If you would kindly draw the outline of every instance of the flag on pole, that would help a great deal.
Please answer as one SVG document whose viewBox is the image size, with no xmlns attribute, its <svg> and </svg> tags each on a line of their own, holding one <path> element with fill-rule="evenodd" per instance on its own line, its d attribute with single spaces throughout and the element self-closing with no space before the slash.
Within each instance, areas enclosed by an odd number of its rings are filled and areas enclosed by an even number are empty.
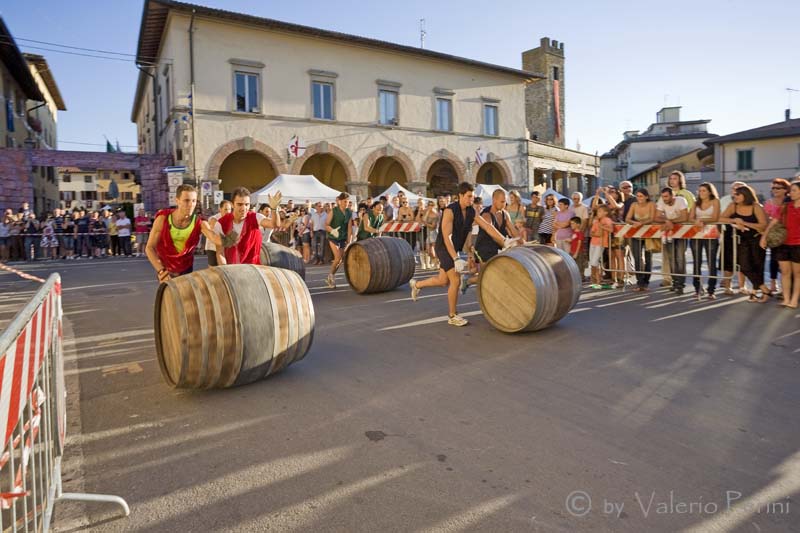
<svg viewBox="0 0 800 533">
<path fill-rule="evenodd" d="M 289 142 L 288 149 L 290 154 L 295 158 L 302 157 L 306 150 L 304 143 L 297 135 L 293 135 Z"/>
<path fill-rule="evenodd" d="M 479 168 L 482 164 L 486 162 L 487 156 L 486 151 L 480 147 L 478 147 L 475 152 L 476 163 Z"/>
<path fill-rule="evenodd" d="M 106 148 L 106 152 L 110 153 L 114 153 L 115 151 L 114 147 L 107 138 Z"/>
<path fill-rule="evenodd" d="M 116 152 L 122 153 L 120 152 L 122 152 L 118 139 L 116 141 L 116 148 L 115 146 Z"/>
</svg>

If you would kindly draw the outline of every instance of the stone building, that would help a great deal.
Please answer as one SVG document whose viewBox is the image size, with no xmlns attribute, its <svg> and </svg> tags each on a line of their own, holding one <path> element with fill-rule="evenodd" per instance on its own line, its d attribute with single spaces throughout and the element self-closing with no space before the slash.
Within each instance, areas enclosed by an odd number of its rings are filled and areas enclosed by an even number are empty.
<svg viewBox="0 0 800 533">
<path fill-rule="evenodd" d="M 703 149 L 705 141 L 716 136 L 707 132 L 708 119 L 684 121 L 680 120 L 680 107 L 664 107 L 657 113 L 656 122 L 652 124 L 643 133 L 636 130 L 624 132 L 622 141 L 600 158 L 600 178 L 603 183 L 613 183 L 630 179 L 662 162 L 697 149 Z"/>
<path fill-rule="evenodd" d="M 559 105 L 562 128 L 560 138 L 542 127 L 542 143 L 530 145 L 526 116 L 529 87 L 552 83 L 553 65 L 563 77 L 563 45 L 542 41 L 544 47 L 524 53 L 528 61 L 549 67 L 550 73 L 516 69 L 392 43 L 168 0 L 146 0 L 136 58 L 141 68 L 131 118 L 137 124 L 139 152 L 172 155 L 176 164 L 187 166 L 187 179 L 228 193 L 237 185 L 258 189 L 279 174 L 313 174 L 328 185 L 362 197 L 380 191 L 395 181 L 414 191 L 431 196 L 453 190 L 459 181 L 498 184 L 527 191 L 546 178 L 580 183 L 587 174 L 597 175 L 596 157 L 563 151 L 563 93 Z M 542 163 L 544 152 L 552 154 Z"/>
<path fill-rule="evenodd" d="M 49 66 L 42 55 L 21 53 L 4 21 L 0 17 L 0 99 L 2 119 L 0 123 L 0 141 L 5 149 L 54 149 L 57 141 L 57 112 L 66 108 Z M 16 166 L 0 169 L 0 205 L 14 207 L 25 201 L 38 213 L 51 209 L 58 204 L 58 191 L 55 173 L 52 168 L 37 166 L 25 171 L 28 175 L 23 179 L 15 175 Z"/>
<path fill-rule="evenodd" d="M 565 143 L 564 120 L 565 122 L 564 43 L 546 38 L 541 38 L 539 47 L 523 52 L 522 57 L 522 65 L 524 70 L 542 73 L 546 78 L 543 82 L 527 84 L 525 92 L 525 101 L 526 123 L 529 135 L 532 140 L 563 147 Z"/>
<path fill-rule="evenodd" d="M 60 208 L 71 209 L 81 207 L 90 210 L 95 210 L 112 203 L 141 203 L 142 199 L 140 186 L 137 182 L 135 172 L 122 170 L 109 170 L 75 167 L 62 167 L 57 169 L 59 180 Z M 117 191 L 115 196 L 111 190 L 111 181 L 115 183 Z"/>
</svg>

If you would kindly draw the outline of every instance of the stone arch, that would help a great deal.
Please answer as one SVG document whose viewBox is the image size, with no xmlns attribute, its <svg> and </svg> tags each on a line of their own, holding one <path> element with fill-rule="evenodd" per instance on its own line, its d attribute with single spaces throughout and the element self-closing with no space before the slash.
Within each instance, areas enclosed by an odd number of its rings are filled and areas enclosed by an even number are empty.
<svg viewBox="0 0 800 533">
<path fill-rule="evenodd" d="M 501 183 L 496 183 L 503 185 L 513 185 L 513 181 L 511 169 L 506 161 L 501 159 L 493 159 L 486 162 L 475 170 L 475 182 L 477 183 L 482 168 L 488 165 L 492 165 L 499 170 Z"/>
<path fill-rule="evenodd" d="M 465 164 L 453 153 L 446 149 L 442 149 L 430 155 L 421 165 L 419 174 L 420 179 L 427 180 L 428 173 L 431 167 L 439 160 L 443 159 L 447 161 L 452 165 L 456 172 L 457 176 L 459 182 L 466 181 L 470 181 L 474 182 L 474 179 L 470 180 L 467 179 L 467 172 Z"/>
<path fill-rule="evenodd" d="M 300 174 L 303 166 L 312 156 L 319 154 L 327 154 L 332 156 L 338 160 L 344 168 L 346 176 L 346 182 L 354 182 L 358 180 L 358 175 L 355 166 L 347 153 L 340 148 L 326 141 L 322 141 L 312 145 L 307 148 L 303 156 L 296 158 L 291 165 L 291 174 Z"/>
<path fill-rule="evenodd" d="M 237 151 L 254 151 L 259 153 L 267 159 L 273 166 L 278 175 L 288 173 L 288 166 L 276 151 L 264 143 L 249 137 L 245 137 L 230 141 L 222 145 L 215 150 L 208 163 L 206 168 L 205 179 L 212 180 L 218 180 L 220 168 L 227 157 Z"/>
<path fill-rule="evenodd" d="M 368 182 L 369 176 L 375 163 L 382 157 L 391 157 L 398 161 L 402 167 L 406 175 L 407 183 L 415 182 L 417 177 L 413 163 L 408 155 L 389 146 L 385 146 L 376 150 L 369 154 L 362 164 L 361 173 L 360 177 L 362 182 Z"/>
</svg>

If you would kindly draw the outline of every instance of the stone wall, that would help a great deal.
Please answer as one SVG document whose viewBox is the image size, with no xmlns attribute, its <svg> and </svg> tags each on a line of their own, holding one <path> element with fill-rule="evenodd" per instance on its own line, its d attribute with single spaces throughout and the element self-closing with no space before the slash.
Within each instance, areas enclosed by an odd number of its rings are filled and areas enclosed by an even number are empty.
<svg viewBox="0 0 800 533">
<path fill-rule="evenodd" d="M 136 173 L 141 182 L 143 200 L 146 209 L 152 211 L 168 206 L 168 186 L 163 168 L 172 164 L 172 156 L 163 154 L 137 154 L 71 151 L 14 149 L 0 149 L 0 208 L 10 207 L 16 210 L 24 201 L 34 205 L 34 190 L 32 180 L 32 166 L 77 167 L 110 170 L 128 170 Z"/>
</svg>

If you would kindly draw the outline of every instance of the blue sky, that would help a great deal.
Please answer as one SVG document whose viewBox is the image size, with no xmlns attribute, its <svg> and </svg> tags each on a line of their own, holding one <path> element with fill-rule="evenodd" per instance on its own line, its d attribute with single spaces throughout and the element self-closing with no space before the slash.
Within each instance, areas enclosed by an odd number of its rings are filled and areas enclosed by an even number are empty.
<svg viewBox="0 0 800 533">
<path fill-rule="evenodd" d="M 566 125 L 567 147 L 602 153 L 617 143 L 626 129 L 645 130 L 663 105 L 681 105 L 683 119 L 711 119 L 710 132 L 725 134 L 782 120 L 787 103 L 787 87 L 800 89 L 800 47 L 796 25 L 800 17 L 800 1 L 709 0 L 705 2 L 601 1 L 535 1 L 531 0 L 455 1 L 405 0 L 395 5 L 391 2 L 316 0 L 293 2 L 245 0 L 203 0 L 204 5 L 412 45 L 419 43 L 419 18 L 426 18 L 426 48 L 517 68 L 521 67 L 521 51 L 538 46 L 540 37 L 547 36 L 565 43 Z M 129 119 L 137 72 L 132 61 L 113 61 L 65 54 L 31 47 L 57 48 L 25 41 L 20 38 L 134 54 L 142 9 L 142 0 L 1 0 L 0 13 L 23 51 L 45 54 L 69 110 L 59 115 L 59 140 L 92 143 L 98 146 L 61 143 L 59 149 L 103 149 L 104 135 L 133 151 L 137 135 Z M 800 117 L 800 92 L 792 94 L 793 117 Z"/>
</svg>

